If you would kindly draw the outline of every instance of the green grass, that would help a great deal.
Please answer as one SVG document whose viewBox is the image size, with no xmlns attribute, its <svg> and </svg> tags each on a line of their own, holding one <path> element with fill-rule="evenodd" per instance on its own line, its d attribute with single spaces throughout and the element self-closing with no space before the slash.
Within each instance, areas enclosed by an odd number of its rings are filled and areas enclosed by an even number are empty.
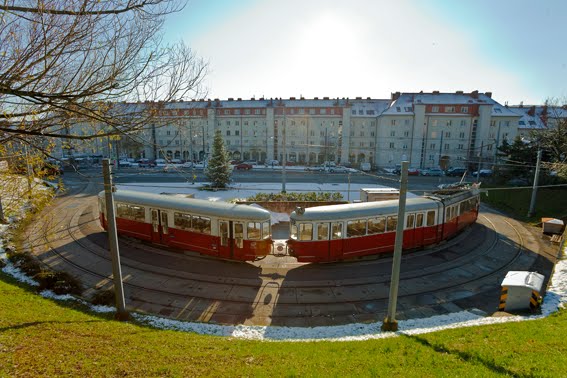
<svg viewBox="0 0 567 378">
<path fill-rule="evenodd" d="M 490 186 L 482 186 L 489 190 L 488 198 L 485 194 L 481 196 L 481 202 L 484 202 L 495 208 L 499 209 L 515 218 L 526 222 L 539 223 L 542 217 L 552 217 L 562 219 L 567 217 L 567 188 L 542 188 L 538 189 L 536 200 L 536 214 L 531 218 L 527 216 L 530 206 L 532 191 L 531 189 L 520 189 L 512 188 L 500 190 L 490 190 Z"/>
<path fill-rule="evenodd" d="M 544 376 L 555 377 L 567 375 L 567 345 L 564 341 L 566 333 L 567 311 L 560 312 L 548 318 L 534 321 L 450 330 L 428 334 L 358 342 L 313 342 L 305 343 L 248 341 L 170 331 L 161 331 L 131 323 L 121 323 L 104 316 L 90 314 L 75 305 L 65 305 L 42 298 L 15 283 L 0 273 L 0 376 L 138 376 L 142 377 L 161 376 L 385 376 L 416 377 L 453 376 L 479 377 L 494 376 L 517 376 L 521 377 Z"/>
</svg>

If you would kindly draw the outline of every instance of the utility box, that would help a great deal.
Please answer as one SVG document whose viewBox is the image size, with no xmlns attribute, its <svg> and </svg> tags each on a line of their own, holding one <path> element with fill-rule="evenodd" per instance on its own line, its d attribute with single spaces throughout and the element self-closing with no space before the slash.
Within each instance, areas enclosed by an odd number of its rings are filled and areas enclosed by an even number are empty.
<svg viewBox="0 0 567 378">
<path fill-rule="evenodd" d="M 536 272 L 518 271 L 509 271 L 501 284 L 502 288 L 499 309 L 501 311 L 512 311 L 535 310 L 539 307 L 541 299 L 540 292 L 543 286 L 544 280 L 544 276 Z"/>
<path fill-rule="evenodd" d="M 548 234 L 561 234 L 563 230 L 564 224 L 565 223 L 561 220 L 552 218 L 542 218 L 542 232 Z"/>
</svg>

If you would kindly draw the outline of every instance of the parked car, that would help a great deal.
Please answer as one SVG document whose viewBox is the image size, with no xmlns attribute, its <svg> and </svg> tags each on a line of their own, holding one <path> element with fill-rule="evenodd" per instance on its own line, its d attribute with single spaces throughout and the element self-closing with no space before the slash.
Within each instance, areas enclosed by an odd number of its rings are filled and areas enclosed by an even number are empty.
<svg viewBox="0 0 567 378">
<path fill-rule="evenodd" d="M 236 170 L 251 170 L 253 167 L 253 165 L 246 163 L 241 163 L 234 166 L 235 171 Z"/>
<path fill-rule="evenodd" d="M 186 162 L 180 165 L 181 168 L 186 168 L 184 169 L 191 168 L 193 167 L 193 162 L 189 161 Z"/>
<path fill-rule="evenodd" d="M 473 177 L 488 177 L 492 176 L 492 172 L 493 173 L 491 169 L 481 169 L 480 171 L 476 171 L 472 173 Z"/>
<path fill-rule="evenodd" d="M 329 168 L 329 172 L 334 173 L 349 173 L 348 168 L 341 166 L 334 166 L 336 167 L 331 167 Z"/>
<path fill-rule="evenodd" d="M 412 167 L 408 168 L 408 175 L 411 176 L 418 176 L 420 174 L 420 170 L 417 168 Z"/>
<path fill-rule="evenodd" d="M 248 160 L 243 162 L 244 164 L 248 164 L 254 166 L 254 165 L 258 165 L 258 162 L 255 160 Z"/>
<path fill-rule="evenodd" d="M 139 159 L 138 161 L 138 165 L 140 168 L 144 168 L 155 167 L 156 165 L 154 161 L 147 159 Z"/>
<path fill-rule="evenodd" d="M 321 165 L 317 166 L 309 166 L 305 167 L 305 171 L 325 171 L 326 169 L 326 167 Z"/>
<path fill-rule="evenodd" d="M 124 168 L 125 167 L 131 167 L 132 163 L 126 160 L 122 160 L 118 162 L 118 167 Z"/>
<path fill-rule="evenodd" d="M 268 160 L 266 163 L 267 166 L 277 166 L 279 165 L 279 161 L 277 160 Z"/>
<path fill-rule="evenodd" d="M 454 168 L 450 168 L 445 172 L 446 176 L 457 176 L 459 177 L 464 175 L 467 171 L 467 169 L 466 168 L 456 167 Z"/>
<path fill-rule="evenodd" d="M 439 168 L 428 168 L 430 169 L 423 170 L 421 171 L 421 175 L 424 176 L 443 176 L 444 174 L 444 172 Z"/>
</svg>

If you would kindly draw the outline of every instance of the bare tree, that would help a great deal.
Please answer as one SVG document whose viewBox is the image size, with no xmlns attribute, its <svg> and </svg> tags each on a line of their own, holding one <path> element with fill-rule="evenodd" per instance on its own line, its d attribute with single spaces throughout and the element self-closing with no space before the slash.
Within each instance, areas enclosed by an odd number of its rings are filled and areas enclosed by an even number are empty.
<svg viewBox="0 0 567 378">
<path fill-rule="evenodd" d="M 191 49 L 182 42 L 171 44 L 164 43 L 161 32 L 166 15 L 184 8 L 184 3 L 173 0 L 4 0 L 0 7 L 0 145 L 7 145 L 14 142 L 28 144 L 43 151 L 48 151 L 46 137 L 81 140 L 132 133 L 150 123 L 159 115 L 161 106 L 167 102 L 197 97 L 202 88 L 202 81 L 207 71 L 207 63 L 197 57 Z M 75 133 L 73 125 L 84 125 L 84 130 Z"/>
</svg>

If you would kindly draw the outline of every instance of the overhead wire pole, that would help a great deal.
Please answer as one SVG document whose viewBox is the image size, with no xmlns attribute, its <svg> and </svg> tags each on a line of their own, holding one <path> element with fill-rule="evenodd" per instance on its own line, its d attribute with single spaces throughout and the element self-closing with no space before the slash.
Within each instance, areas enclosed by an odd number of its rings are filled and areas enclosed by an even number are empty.
<svg viewBox="0 0 567 378">
<path fill-rule="evenodd" d="M 527 215 L 529 217 L 531 217 L 535 215 L 535 208 L 536 202 L 537 192 L 539 177 L 539 173 L 542 154 L 542 150 L 538 148 L 537 159 L 534 181 L 533 183 L 531 199 L 529 211 Z"/>
<path fill-rule="evenodd" d="M 125 308 L 125 302 L 120 261 L 115 214 L 114 212 L 113 187 L 111 176 L 110 159 L 103 159 L 102 163 L 103 165 L 104 189 L 105 193 L 106 213 L 107 229 L 109 240 L 109 247 L 111 256 L 113 276 L 115 292 L 115 300 L 117 311 L 115 318 L 119 320 L 128 320 L 129 316 Z"/>
<path fill-rule="evenodd" d="M 399 282 L 401 260 L 403 240 L 403 233 L 405 222 L 405 214 L 408 180 L 408 173 L 409 161 L 403 161 L 401 165 L 401 174 L 399 200 L 396 232 L 393 262 L 389 296 L 388 312 L 381 327 L 383 331 L 398 331 L 398 324 L 395 318 L 396 314 L 397 301 Z"/>
<path fill-rule="evenodd" d="M 286 154 L 286 125 L 285 108 L 283 108 L 283 115 L 282 132 L 283 140 L 282 138 L 283 143 L 282 150 L 283 155 L 282 160 L 282 188 L 281 192 L 285 194 L 286 192 L 286 167 L 287 163 Z"/>
</svg>

